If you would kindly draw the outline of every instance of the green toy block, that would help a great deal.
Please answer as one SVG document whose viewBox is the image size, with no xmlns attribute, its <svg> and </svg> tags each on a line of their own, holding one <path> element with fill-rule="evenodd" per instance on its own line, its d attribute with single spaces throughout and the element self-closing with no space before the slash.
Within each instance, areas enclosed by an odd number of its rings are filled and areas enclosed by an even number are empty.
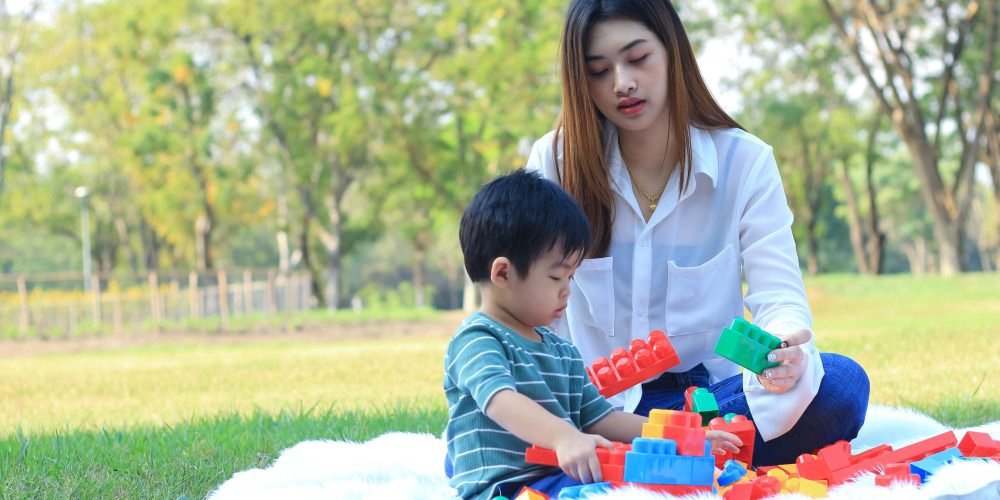
<svg viewBox="0 0 1000 500">
<path fill-rule="evenodd" d="M 698 388 L 693 391 L 692 396 L 692 412 L 697 413 L 702 416 L 702 426 L 708 425 L 709 421 L 715 418 L 719 415 L 719 409 L 715 395 L 705 388 Z"/>
<path fill-rule="evenodd" d="M 735 318 L 731 326 L 723 330 L 715 349 L 716 353 L 729 360 L 760 375 L 765 369 L 778 366 L 778 363 L 767 361 L 767 354 L 781 345 L 780 339 L 741 318 Z"/>
</svg>

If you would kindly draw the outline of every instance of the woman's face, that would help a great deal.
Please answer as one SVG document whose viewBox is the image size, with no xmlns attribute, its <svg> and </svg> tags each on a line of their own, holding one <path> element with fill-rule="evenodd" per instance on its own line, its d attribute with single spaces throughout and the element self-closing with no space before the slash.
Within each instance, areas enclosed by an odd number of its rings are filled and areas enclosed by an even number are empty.
<svg viewBox="0 0 1000 500">
<path fill-rule="evenodd" d="M 586 66 L 590 94 L 598 110 L 620 129 L 635 132 L 644 130 L 659 119 L 666 119 L 667 73 L 667 58 L 666 49 L 655 34 L 640 23 L 625 19 L 612 19 L 597 23 L 591 28 L 585 51 Z"/>
</svg>

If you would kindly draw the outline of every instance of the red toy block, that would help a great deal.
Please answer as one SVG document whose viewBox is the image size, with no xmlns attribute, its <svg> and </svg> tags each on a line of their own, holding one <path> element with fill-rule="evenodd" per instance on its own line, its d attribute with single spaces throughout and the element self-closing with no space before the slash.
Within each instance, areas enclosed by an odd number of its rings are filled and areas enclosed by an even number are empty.
<svg viewBox="0 0 1000 500">
<path fill-rule="evenodd" d="M 693 392 L 699 387 L 695 386 L 691 386 L 685 390 L 684 396 L 685 400 L 683 411 L 688 412 L 693 412 Z"/>
<path fill-rule="evenodd" d="M 781 492 L 782 485 L 777 478 L 769 476 L 761 476 L 750 481 L 752 488 L 750 499 L 755 500 L 767 498 L 777 495 Z"/>
<path fill-rule="evenodd" d="M 628 351 L 621 348 L 613 350 L 610 361 L 606 358 L 598 358 L 587 370 L 592 381 L 602 395 L 609 398 L 627 389 L 664 372 L 680 363 L 679 357 L 662 330 L 653 330 L 648 337 L 648 342 L 640 339 L 631 340 Z"/>
<path fill-rule="evenodd" d="M 864 460 L 854 465 L 833 471 L 830 481 L 830 485 L 842 483 L 863 471 L 874 471 L 880 467 L 884 467 L 889 464 L 914 462 L 931 455 L 956 446 L 957 440 L 953 430 L 941 434 L 893 451 L 882 454 L 876 457 Z"/>
<path fill-rule="evenodd" d="M 908 482 L 918 485 L 921 483 L 919 475 L 910 472 L 910 465 L 907 463 L 902 463 L 898 464 L 887 464 L 883 474 L 875 476 L 875 484 L 878 486 L 887 487 L 894 484 L 898 484 Z"/>
<path fill-rule="evenodd" d="M 841 440 L 820 449 L 816 454 L 818 459 L 824 460 L 827 464 L 831 471 L 835 471 L 847 467 L 851 465 L 851 445 L 846 441 Z"/>
<path fill-rule="evenodd" d="M 624 474 L 625 456 L 631 449 L 631 445 L 613 441 L 613 448 L 609 450 L 603 447 L 597 447 L 595 451 L 601 465 L 602 481 L 622 481 Z M 557 453 L 553 450 L 536 446 L 532 446 L 526 450 L 524 462 L 559 467 Z"/>
<path fill-rule="evenodd" d="M 803 454 L 796 458 L 796 464 L 799 477 L 817 481 L 828 481 L 832 475 L 832 472 L 825 460 L 818 459 L 816 455 L 808 454 Z"/>
<path fill-rule="evenodd" d="M 969 431 L 965 435 L 958 446 L 959 450 L 964 457 L 990 457 L 1000 453 L 1000 441 L 994 440 L 988 433 Z"/>
<path fill-rule="evenodd" d="M 733 484 L 730 488 L 723 496 L 723 500 L 751 500 L 753 493 L 753 485 L 748 482 L 742 483 Z"/>
<path fill-rule="evenodd" d="M 718 417 L 711 420 L 708 426 L 710 430 L 719 430 L 729 432 L 739 437 L 743 444 L 738 453 L 727 458 L 734 458 L 744 463 L 751 464 L 753 455 L 754 445 L 756 434 L 756 428 L 752 421 L 741 415 L 730 415 L 723 417 Z M 730 418 L 727 423 L 726 417 Z"/>
<path fill-rule="evenodd" d="M 858 454 L 851 456 L 851 464 L 853 465 L 861 462 L 881 455 L 892 451 L 892 447 L 886 444 L 882 444 Z"/>
</svg>

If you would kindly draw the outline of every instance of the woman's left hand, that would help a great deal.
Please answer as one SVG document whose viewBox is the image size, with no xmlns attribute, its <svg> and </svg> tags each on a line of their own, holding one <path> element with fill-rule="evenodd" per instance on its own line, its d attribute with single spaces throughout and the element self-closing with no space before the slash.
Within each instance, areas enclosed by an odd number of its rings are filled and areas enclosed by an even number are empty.
<svg viewBox="0 0 1000 500">
<path fill-rule="evenodd" d="M 804 370 L 803 361 L 804 354 L 799 345 L 807 343 L 812 337 L 811 330 L 803 329 L 784 335 L 775 335 L 788 345 L 774 350 L 768 354 L 768 361 L 779 363 L 779 366 L 765 369 L 763 373 L 757 377 L 762 386 L 769 392 L 780 394 L 788 391 L 794 387 Z"/>
</svg>

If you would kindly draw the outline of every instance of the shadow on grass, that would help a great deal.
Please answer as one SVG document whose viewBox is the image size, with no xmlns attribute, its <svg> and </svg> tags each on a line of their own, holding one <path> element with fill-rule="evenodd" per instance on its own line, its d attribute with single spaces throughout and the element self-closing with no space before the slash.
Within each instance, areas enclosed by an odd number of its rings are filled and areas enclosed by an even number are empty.
<svg viewBox="0 0 1000 500">
<path fill-rule="evenodd" d="M 125 430 L 106 429 L 90 432 L 68 430 L 52 434 L 26 435 L 20 432 L 0 438 L 0 490 L 5 498 L 108 498 L 202 498 L 236 472 L 254 467 L 266 467 L 285 449 L 303 440 L 322 439 L 364 441 L 390 431 L 419 432 L 440 435 L 448 414 L 442 404 L 415 402 L 372 411 L 318 411 L 314 408 L 270 414 L 260 411 L 248 416 L 230 415 L 195 421 L 172 427 L 142 427 Z"/>
</svg>

